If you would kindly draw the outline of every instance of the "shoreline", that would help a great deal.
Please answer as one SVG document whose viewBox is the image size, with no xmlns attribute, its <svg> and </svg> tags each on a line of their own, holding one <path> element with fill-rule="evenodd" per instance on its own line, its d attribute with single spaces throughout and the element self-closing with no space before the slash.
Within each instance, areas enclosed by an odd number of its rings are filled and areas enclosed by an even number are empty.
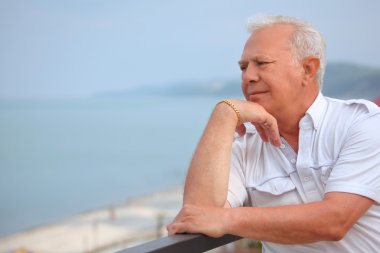
<svg viewBox="0 0 380 253">
<path fill-rule="evenodd" d="M 56 253 L 61 252 L 113 252 L 120 249 L 164 236 L 166 233 L 165 225 L 173 219 L 182 206 L 182 187 L 174 187 L 158 192 L 129 199 L 124 202 L 115 204 L 105 207 L 87 211 L 58 221 L 5 236 L 0 238 L 0 253 L 16 252 L 22 250 L 26 252 L 52 252 Z"/>
</svg>

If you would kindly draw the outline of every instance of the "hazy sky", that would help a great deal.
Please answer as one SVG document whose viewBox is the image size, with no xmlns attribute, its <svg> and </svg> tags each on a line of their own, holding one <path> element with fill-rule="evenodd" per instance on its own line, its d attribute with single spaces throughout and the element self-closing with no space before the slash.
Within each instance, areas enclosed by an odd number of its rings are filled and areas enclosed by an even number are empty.
<svg viewBox="0 0 380 253">
<path fill-rule="evenodd" d="M 161 85 L 169 82 L 238 79 L 241 74 L 237 65 L 247 34 L 245 26 L 247 18 L 258 13 L 290 15 L 304 19 L 314 24 L 324 34 L 328 47 L 328 61 L 346 61 L 380 67 L 380 35 L 379 31 L 380 17 L 380 1 L 376 0 L 287 1 L 269 0 L 262 1 L 244 0 L 125 0 L 121 1 L 71 0 L 0 0 L 0 98 L 53 98 L 89 96 L 100 91 L 122 90 L 141 85 Z"/>
</svg>

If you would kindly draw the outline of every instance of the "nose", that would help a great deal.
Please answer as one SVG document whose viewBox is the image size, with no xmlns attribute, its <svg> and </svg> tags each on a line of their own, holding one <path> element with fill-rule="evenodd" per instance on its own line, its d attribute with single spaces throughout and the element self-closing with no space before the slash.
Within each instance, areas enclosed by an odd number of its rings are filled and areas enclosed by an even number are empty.
<svg viewBox="0 0 380 253">
<path fill-rule="evenodd" d="M 256 67 L 255 68 L 254 64 L 253 64 L 249 63 L 245 71 L 242 74 L 242 79 L 243 83 L 253 83 L 258 82 L 260 78 L 259 77 L 258 71 Z"/>
</svg>

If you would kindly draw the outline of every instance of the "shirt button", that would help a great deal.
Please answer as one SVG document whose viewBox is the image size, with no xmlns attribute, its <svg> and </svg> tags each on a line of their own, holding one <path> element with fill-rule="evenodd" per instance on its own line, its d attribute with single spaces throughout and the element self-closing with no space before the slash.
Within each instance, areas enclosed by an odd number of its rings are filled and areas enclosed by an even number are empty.
<svg viewBox="0 0 380 253">
<path fill-rule="evenodd" d="M 285 144 L 281 144 L 280 147 L 282 149 L 286 148 L 285 147 Z"/>
<path fill-rule="evenodd" d="M 305 182 L 309 181 L 310 179 L 311 178 L 306 176 L 303 178 Z"/>
<path fill-rule="evenodd" d="M 296 162 L 296 158 L 295 160 L 294 158 L 289 161 L 293 164 L 297 163 Z"/>
</svg>

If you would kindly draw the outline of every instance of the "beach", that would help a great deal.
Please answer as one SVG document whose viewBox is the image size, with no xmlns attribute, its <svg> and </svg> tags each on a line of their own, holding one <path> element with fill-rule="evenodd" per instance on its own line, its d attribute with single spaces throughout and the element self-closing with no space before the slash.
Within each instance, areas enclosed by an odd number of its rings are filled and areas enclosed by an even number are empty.
<svg viewBox="0 0 380 253">
<path fill-rule="evenodd" d="M 20 252 L 37 253 L 67 253 L 96 252 L 100 253 L 113 252 L 151 240 L 166 236 L 166 231 L 165 227 L 175 216 L 181 207 L 182 203 L 182 187 L 177 187 L 172 189 L 152 194 L 123 203 L 105 208 L 95 210 L 77 215 L 59 222 L 46 225 L 0 238 L 0 253 Z"/>
</svg>

